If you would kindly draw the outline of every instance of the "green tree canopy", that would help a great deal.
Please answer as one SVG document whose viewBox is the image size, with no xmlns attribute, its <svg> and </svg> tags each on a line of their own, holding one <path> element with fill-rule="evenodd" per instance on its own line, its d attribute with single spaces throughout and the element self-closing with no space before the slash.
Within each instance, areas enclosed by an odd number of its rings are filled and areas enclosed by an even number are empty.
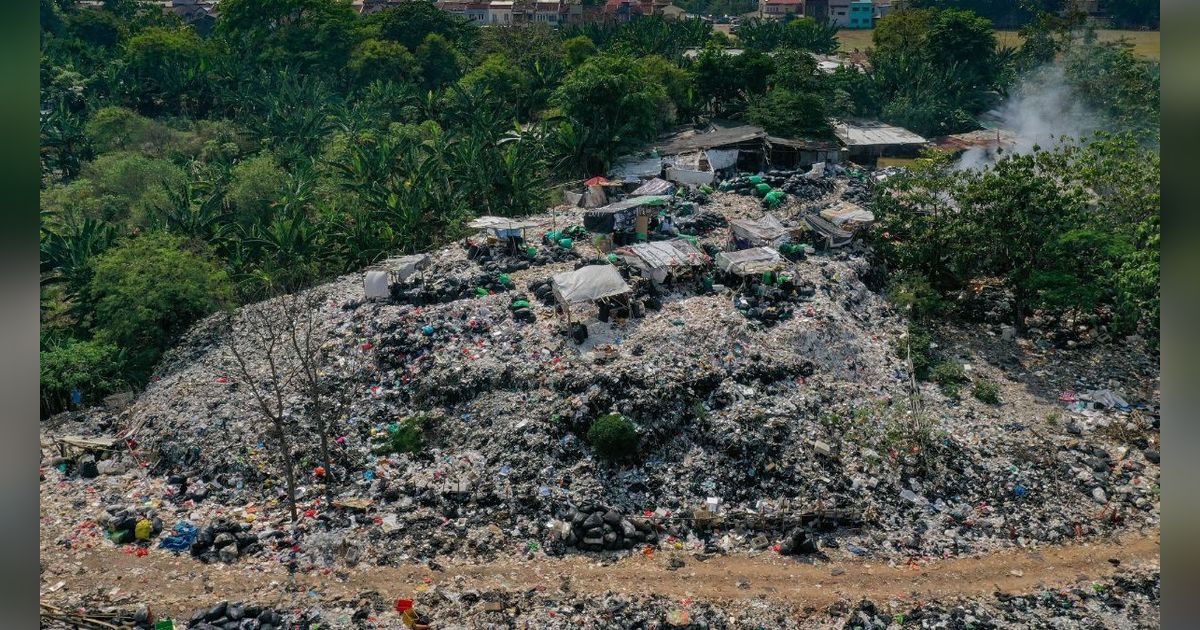
<svg viewBox="0 0 1200 630">
<path fill-rule="evenodd" d="M 162 352 L 196 321 L 220 307 L 230 296 L 227 275 L 204 247 L 164 233 L 153 233 L 128 239 L 99 257 L 89 291 L 95 305 L 95 325 L 98 338 L 110 340 L 129 350 L 132 373 L 144 379 Z"/>
</svg>

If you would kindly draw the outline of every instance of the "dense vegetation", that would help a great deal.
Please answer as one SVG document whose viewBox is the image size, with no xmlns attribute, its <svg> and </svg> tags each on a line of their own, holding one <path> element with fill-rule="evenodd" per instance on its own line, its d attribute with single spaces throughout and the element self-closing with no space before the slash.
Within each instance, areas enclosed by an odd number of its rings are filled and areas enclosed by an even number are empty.
<svg viewBox="0 0 1200 630">
<path fill-rule="evenodd" d="M 754 121 L 781 135 L 828 137 L 832 116 L 879 116 L 931 135 L 972 129 L 975 116 L 1015 80 L 1017 72 L 1065 53 L 1065 36 L 1050 22 L 1033 29 L 1021 51 L 996 51 L 990 23 L 968 12 L 928 10 L 899 13 L 880 22 L 869 69 L 821 73 L 807 53 L 835 50 L 834 31 L 809 20 L 746 23 L 739 34 L 749 51 L 737 57 L 721 52 L 730 40 L 701 21 L 643 18 L 622 24 L 480 28 L 418 0 L 359 17 L 345 0 L 224 0 L 213 32 L 203 35 L 152 3 L 118 0 L 87 7 L 70 0 L 41 0 L 43 363 L 43 413 L 62 410 L 77 389 L 85 403 L 147 380 L 162 352 L 196 319 L 218 308 L 300 287 L 365 266 L 388 254 L 418 251 L 463 235 L 463 223 L 478 214 L 521 215 L 541 211 L 554 199 L 556 185 L 600 173 L 615 159 L 672 126 L 723 117 Z M 1157 67 L 1130 63 L 1128 50 L 1085 43 L 1086 51 L 1067 56 L 1076 86 L 1122 125 L 1157 131 Z"/>
<path fill-rule="evenodd" d="M 878 195 L 875 211 L 881 220 L 877 250 L 900 280 L 895 287 L 917 321 L 938 315 L 946 306 L 938 296 L 962 288 L 977 279 L 997 279 L 1013 294 L 1016 325 L 1037 307 L 1056 312 L 1071 310 L 1100 314 L 1113 335 L 1140 334 L 1157 337 L 1159 309 L 1159 156 L 1128 133 L 1117 136 L 1102 134 L 1087 141 L 1037 149 L 1031 154 L 1010 154 L 987 170 L 958 169 L 945 157 L 926 158 L 906 175 L 890 179 Z"/>
</svg>

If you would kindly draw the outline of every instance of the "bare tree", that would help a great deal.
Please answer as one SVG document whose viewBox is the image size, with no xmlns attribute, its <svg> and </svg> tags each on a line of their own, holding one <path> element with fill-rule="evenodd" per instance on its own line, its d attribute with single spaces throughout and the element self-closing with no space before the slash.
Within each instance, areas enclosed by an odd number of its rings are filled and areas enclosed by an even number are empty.
<svg viewBox="0 0 1200 630">
<path fill-rule="evenodd" d="M 312 291 L 306 294 L 289 296 L 281 299 L 282 308 L 289 323 L 287 339 L 297 364 L 300 385 L 308 401 L 311 415 L 319 435 L 320 456 L 325 472 L 325 495 L 328 503 L 332 503 L 332 481 L 334 476 L 329 446 L 330 431 L 334 421 L 348 410 L 353 398 L 354 389 L 348 386 L 336 387 L 325 378 L 321 368 L 326 358 L 325 350 L 330 339 L 330 329 L 319 325 L 318 316 L 323 298 Z"/>
<path fill-rule="evenodd" d="M 295 472 L 290 439 L 285 422 L 286 405 L 285 396 L 298 372 L 287 356 L 285 331 L 289 326 L 287 309 L 271 308 L 279 303 L 268 302 L 258 305 L 249 306 L 227 316 L 225 336 L 228 349 L 236 364 L 238 380 L 248 388 L 253 398 L 252 407 L 272 428 L 279 445 L 278 458 L 285 477 L 290 514 L 293 525 L 298 521 Z"/>
</svg>

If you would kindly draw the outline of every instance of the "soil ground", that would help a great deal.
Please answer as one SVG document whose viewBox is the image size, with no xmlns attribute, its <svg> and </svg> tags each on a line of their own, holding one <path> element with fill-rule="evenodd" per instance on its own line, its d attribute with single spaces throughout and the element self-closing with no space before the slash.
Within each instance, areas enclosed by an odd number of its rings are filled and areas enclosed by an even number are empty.
<svg viewBox="0 0 1200 630">
<path fill-rule="evenodd" d="M 1123 569 L 1159 567 L 1159 536 L 1156 532 L 1088 543 L 1008 551 L 980 557 L 959 558 L 895 567 L 864 561 L 798 560 L 769 553 L 712 557 L 705 560 L 681 552 L 682 568 L 671 568 L 671 554 L 660 552 L 651 557 L 637 555 L 609 561 L 579 556 L 500 561 L 481 565 L 444 566 L 434 572 L 423 566 L 369 566 L 296 575 L 297 588 L 289 588 L 289 576 L 281 564 L 204 565 L 189 557 L 158 552 L 142 558 L 105 545 L 77 552 L 43 549 L 43 563 L 62 568 L 75 565 L 70 574 L 43 573 L 42 600 L 54 604 L 65 593 L 104 593 L 109 601 L 151 602 L 158 613 L 186 618 L 194 609 L 222 600 L 242 600 L 278 608 L 353 600 L 373 590 L 387 601 L 411 596 L 433 585 L 453 590 L 475 589 L 516 593 L 531 590 L 558 590 L 568 584 L 571 593 L 586 595 L 658 595 L 679 600 L 692 599 L 720 604 L 754 599 L 772 601 L 800 610 L 819 610 L 841 599 L 949 600 L 995 593 L 1027 594 L 1103 578 Z"/>
</svg>

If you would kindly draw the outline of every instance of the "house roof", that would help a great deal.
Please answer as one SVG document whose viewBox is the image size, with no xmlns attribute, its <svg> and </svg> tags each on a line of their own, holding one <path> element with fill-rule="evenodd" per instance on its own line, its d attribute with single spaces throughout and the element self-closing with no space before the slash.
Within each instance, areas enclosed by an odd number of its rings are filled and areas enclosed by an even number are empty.
<svg viewBox="0 0 1200 630">
<path fill-rule="evenodd" d="M 714 123 L 705 131 L 687 130 L 674 134 L 657 142 L 655 147 L 660 154 L 669 155 L 684 153 L 713 148 L 718 148 L 738 144 L 763 138 L 767 135 L 763 128 L 751 125 Z"/>
<path fill-rule="evenodd" d="M 1016 134 L 1002 129 L 982 129 L 965 133 L 945 136 L 935 139 L 934 144 L 939 149 L 954 151 L 964 150 L 977 147 L 984 148 L 997 146 L 1001 147 L 1015 145 L 1017 138 Z"/>
<path fill-rule="evenodd" d="M 834 133 L 839 140 L 847 146 L 876 146 L 918 144 L 928 143 L 926 139 L 904 128 L 877 121 L 857 121 L 855 122 L 837 122 L 834 126 Z"/>
</svg>

